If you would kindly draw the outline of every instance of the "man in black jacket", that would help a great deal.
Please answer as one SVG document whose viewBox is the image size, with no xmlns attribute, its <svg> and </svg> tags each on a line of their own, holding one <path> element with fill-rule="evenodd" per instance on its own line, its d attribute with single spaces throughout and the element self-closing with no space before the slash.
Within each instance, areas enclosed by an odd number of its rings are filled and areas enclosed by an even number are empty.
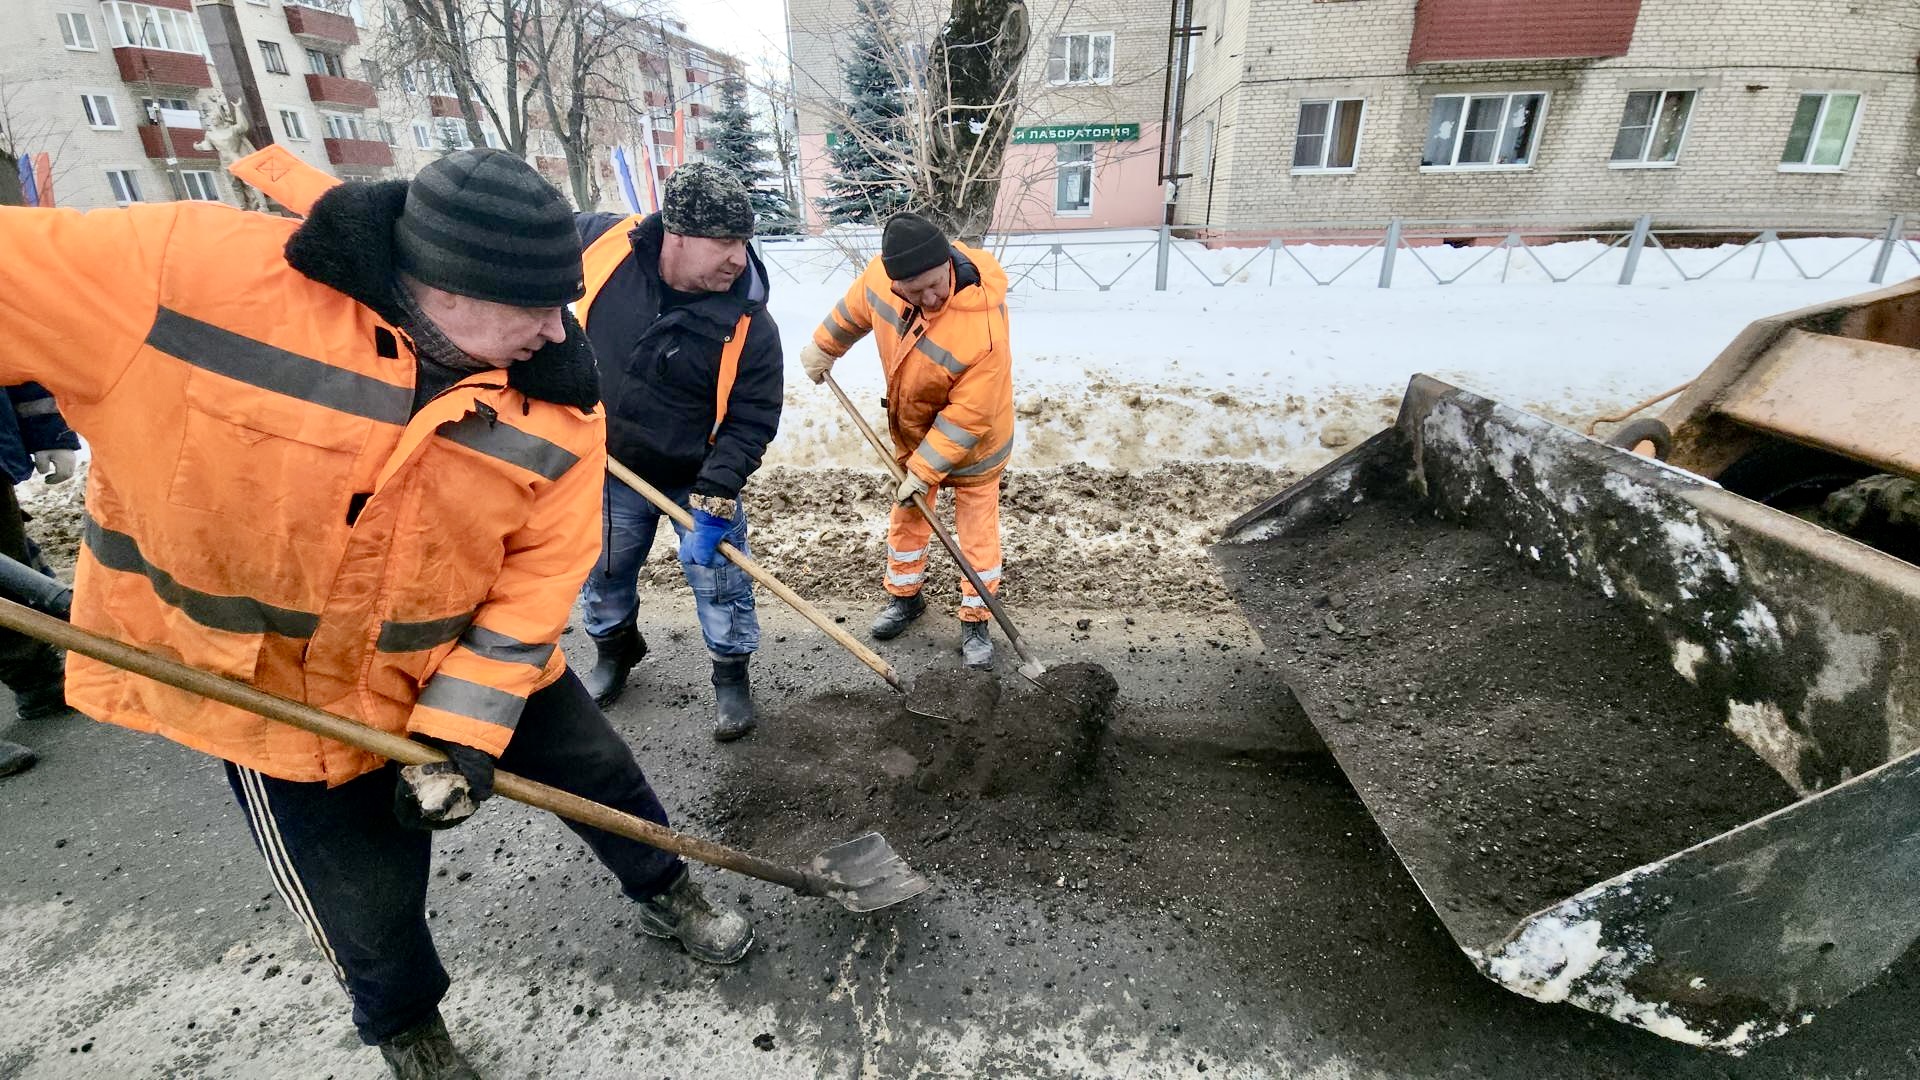
<svg viewBox="0 0 1920 1080">
<path fill-rule="evenodd" d="M 727 742 L 754 727 L 747 666 L 760 638 L 750 578 L 714 550 L 722 539 L 747 552 L 747 517 L 739 494 L 777 431 L 783 391 L 782 354 L 776 326 L 765 306 L 769 288 L 765 268 L 747 246 L 755 220 L 741 181 L 717 167 L 695 162 L 677 169 L 664 187 L 661 212 L 641 220 L 605 214 L 581 214 L 576 219 L 588 256 L 589 295 L 579 310 L 596 354 L 608 420 L 608 453 L 693 513 L 697 527 L 680 532 L 680 561 L 695 598 L 716 691 L 716 738 Z M 596 643 L 597 661 L 585 684 L 603 706 L 619 696 L 630 670 L 647 652 L 637 625 L 636 577 L 654 540 L 661 514 L 637 493 L 610 476 L 605 487 L 603 554 L 582 588 L 587 630 Z M 620 242 L 616 229 L 625 233 L 625 250 L 611 252 L 603 245 Z M 731 387 L 721 389 L 731 365 Z"/>
</svg>

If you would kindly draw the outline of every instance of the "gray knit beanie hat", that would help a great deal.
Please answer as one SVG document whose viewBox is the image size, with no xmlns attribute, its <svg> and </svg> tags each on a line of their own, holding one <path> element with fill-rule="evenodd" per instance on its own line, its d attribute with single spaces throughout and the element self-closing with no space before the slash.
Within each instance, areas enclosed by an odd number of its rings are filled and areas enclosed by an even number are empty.
<svg viewBox="0 0 1920 1080">
<path fill-rule="evenodd" d="M 755 219 L 746 189 L 739 179 L 722 168 L 702 162 L 680 166 L 668 178 L 662 195 L 661 214 L 666 231 L 683 236 L 736 240 L 749 239 L 754 233 Z"/>
<path fill-rule="evenodd" d="M 559 307 L 584 296 L 581 246 L 572 213 L 563 197 L 524 161 L 502 150 L 477 148 L 452 153 L 423 167 L 410 183 L 395 234 L 398 269 L 423 283 L 445 291 L 489 301 L 529 308 Z"/>
</svg>

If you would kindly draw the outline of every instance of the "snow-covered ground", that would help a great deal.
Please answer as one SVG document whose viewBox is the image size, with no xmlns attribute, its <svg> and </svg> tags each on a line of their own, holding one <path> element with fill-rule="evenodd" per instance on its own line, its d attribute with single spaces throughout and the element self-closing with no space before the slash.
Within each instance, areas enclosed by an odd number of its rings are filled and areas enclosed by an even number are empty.
<svg viewBox="0 0 1920 1080">
<path fill-rule="evenodd" d="M 1871 289 L 1857 274 L 1846 280 L 1714 280 L 1668 285 L 1505 284 L 1393 289 L 1269 285 L 1186 286 L 1153 293 L 1150 265 L 1142 287 L 1103 292 L 1016 288 L 1010 302 L 1021 435 L 1017 461 L 1028 468 L 1074 463 L 1133 468 L 1171 460 L 1234 460 L 1297 468 L 1315 465 L 1334 454 L 1322 442 L 1341 444 L 1386 425 L 1411 374 L 1422 371 L 1563 420 L 1589 418 L 1665 391 L 1700 372 L 1743 327 L 1756 318 Z M 826 391 L 806 381 L 797 353 L 852 277 L 845 268 L 828 284 L 775 274 L 771 306 L 780 324 L 788 361 L 787 409 L 770 464 L 867 466 L 872 457 Z M 836 367 L 836 377 L 877 422 L 882 384 L 872 344 L 864 341 Z"/>
</svg>

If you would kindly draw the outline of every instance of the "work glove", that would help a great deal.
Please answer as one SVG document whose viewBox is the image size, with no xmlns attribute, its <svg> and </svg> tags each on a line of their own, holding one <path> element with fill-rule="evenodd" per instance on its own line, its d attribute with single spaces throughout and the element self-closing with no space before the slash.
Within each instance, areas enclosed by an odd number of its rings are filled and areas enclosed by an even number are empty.
<svg viewBox="0 0 1920 1080">
<path fill-rule="evenodd" d="M 813 343 L 810 342 L 803 346 L 800 356 L 803 369 L 814 384 L 823 383 L 826 375 L 833 365 L 835 358 Z"/>
<path fill-rule="evenodd" d="M 481 803 L 493 794 L 495 759 L 481 750 L 458 743 L 415 734 L 413 740 L 440 750 L 447 755 L 447 760 L 421 765 L 408 765 L 401 768 L 394 796 L 394 814 L 404 827 L 425 830 L 440 830 L 458 825 L 472 815 Z"/>
<path fill-rule="evenodd" d="M 733 526 L 731 501 L 717 496 L 695 496 L 690 499 L 690 509 L 695 526 L 680 536 L 679 559 L 686 564 L 717 568 L 728 560 L 716 550 Z M 714 512 L 724 508 L 725 514 Z"/>
<path fill-rule="evenodd" d="M 911 504 L 916 495 L 924 496 L 929 490 L 928 484 L 910 471 L 895 490 L 895 501 L 903 505 Z"/>
<path fill-rule="evenodd" d="M 44 476 L 45 482 L 50 485 L 59 484 L 73 477 L 77 469 L 77 451 L 70 449 L 52 449 L 32 452 L 33 469 Z"/>
</svg>

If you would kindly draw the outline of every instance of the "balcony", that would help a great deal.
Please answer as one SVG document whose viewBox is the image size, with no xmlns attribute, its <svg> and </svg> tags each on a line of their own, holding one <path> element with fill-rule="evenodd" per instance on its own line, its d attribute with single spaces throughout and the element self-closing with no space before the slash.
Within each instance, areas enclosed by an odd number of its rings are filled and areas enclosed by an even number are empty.
<svg viewBox="0 0 1920 1080">
<path fill-rule="evenodd" d="M 370 168 L 392 166 L 394 162 L 391 148 L 384 142 L 371 139 L 348 139 L 324 138 L 324 142 L 329 162 L 338 166 Z"/>
<path fill-rule="evenodd" d="M 371 84 L 362 80 L 323 75 L 309 74 L 305 77 L 310 98 L 316 103 L 325 103 L 367 108 L 378 107 L 378 99 Z"/>
<path fill-rule="evenodd" d="M 142 124 L 137 129 L 147 157 L 153 159 L 164 160 L 168 158 L 167 143 L 171 141 L 173 152 L 171 156 L 182 161 L 218 161 L 218 153 L 210 148 L 204 151 L 195 149 L 193 145 L 206 137 L 204 130 L 167 125 L 163 139 L 161 126 L 153 124 Z"/>
<path fill-rule="evenodd" d="M 173 87 L 207 89 L 214 86 L 206 59 L 196 54 L 126 46 L 113 49 L 115 61 L 123 81 L 132 84 L 152 84 L 157 87 Z"/>
<path fill-rule="evenodd" d="M 442 117 L 463 118 L 458 98 L 454 96 L 436 93 L 429 96 L 430 116 L 438 118 Z"/>
<path fill-rule="evenodd" d="M 285 3 L 284 10 L 289 29 L 294 35 L 337 45 L 354 45 L 360 43 L 357 30 L 350 15 L 316 7 Z"/>
<path fill-rule="evenodd" d="M 1414 66 L 1439 62 L 1602 58 L 1626 55 L 1632 42 L 1642 0 L 1422 0 L 1417 8 L 1408 61 Z"/>
</svg>

